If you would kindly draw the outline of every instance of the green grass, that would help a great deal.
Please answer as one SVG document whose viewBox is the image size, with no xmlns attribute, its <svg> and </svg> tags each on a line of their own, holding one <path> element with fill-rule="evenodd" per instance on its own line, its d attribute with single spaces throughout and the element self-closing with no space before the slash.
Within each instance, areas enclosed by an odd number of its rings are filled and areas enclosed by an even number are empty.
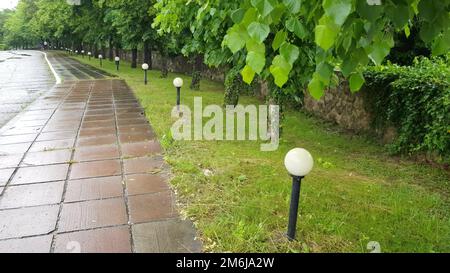
<svg viewBox="0 0 450 273">
<path fill-rule="evenodd" d="M 205 251 L 258 252 L 367 252 L 366 246 L 369 241 L 379 241 L 383 252 L 450 252 L 450 227 L 449 176 L 448 172 L 412 162 L 406 159 L 390 157 L 382 147 L 363 137 L 341 134 L 336 128 L 300 112 L 288 111 L 283 124 L 284 130 L 279 150 L 275 152 L 260 152 L 258 142 L 170 141 L 170 128 L 173 122 L 169 114 L 177 96 L 171 81 L 176 75 L 185 78 L 185 87 L 182 91 L 182 103 L 192 106 L 194 96 L 202 96 L 205 104 L 223 104 L 223 86 L 219 83 L 202 80 L 201 91 L 189 91 L 189 76 L 170 74 L 168 79 L 160 79 L 158 70 L 149 72 L 150 85 L 143 85 L 143 72 L 139 69 L 130 69 L 128 63 L 122 62 L 121 71 L 117 74 L 113 63 L 105 61 L 103 69 L 124 79 L 134 91 L 146 110 L 146 114 L 165 148 L 165 158 L 172 168 L 173 178 L 171 182 L 176 190 L 184 214 L 194 220 L 205 246 Z M 302 185 L 300 217 L 298 227 L 298 241 L 290 242 L 285 239 L 291 184 L 283 164 L 283 158 L 287 151 L 295 147 L 305 147 L 315 156 L 315 168 Z M 254 97 L 242 97 L 241 104 L 262 104 Z M 98 60 L 76 59 L 98 67 Z M 204 169 L 213 170 L 214 176 L 206 177 L 203 173 Z"/>
</svg>

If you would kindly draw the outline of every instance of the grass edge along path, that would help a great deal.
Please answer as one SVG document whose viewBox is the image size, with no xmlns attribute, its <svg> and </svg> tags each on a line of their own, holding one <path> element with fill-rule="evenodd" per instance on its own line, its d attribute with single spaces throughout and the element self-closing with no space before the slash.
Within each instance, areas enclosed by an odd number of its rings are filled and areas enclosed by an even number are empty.
<svg viewBox="0 0 450 273">
<path fill-rule="evenodd" d="M 450 252 L 450 229 L 449 174 L 445 171 L 387 155 L 384 148 L 362 137 L 343 135 L 324 123 L 297 111 L 287 111 L 283 125 L 284 130 L 278 152 L 259 152 L 259 143 L 247 141 L 238 142 L 216 141 L 172 141 L 169 131 L 173 121 L 170 116 L 170 112 L 176 101 L 176 93 L 171 81 L 176 76 L 181 76 L 185 82 L 182 92 L 182 103 L 192 107 L 194 96 L 202 96 L 204 105 L 213 104 L 223 105 L 223 84 L 202 80 L 200 92 L 189 90 L 190 76 L 170 73 L 168 78 L 161 80 L 159 71 L 149 71 L 149 85 L 144 86 L 142 69 L 131 69 L 129 63 L 121 61 L 120 72 L 116 71 L 114 63 L 104 60 L 102 69 L 123 78 L 133 90 L 146 110 L 146 114 L 166 150 L 165 158 L 172 168 L 173 178 L 171 182 L 176 191 L 184 213 L 193 220 L 205 245 L 205 251 L 222 252 L 367 252 L 368 241 L 380 242 L 382 252 Z M 287 151 L 295 147 L 304 147 L 312 153 L 315 159 L 315 169 L 304 181 L 302 188 L 297 241 L 289 242 L 285 239 L 291 184 L 283 164 L 283 158 Z M 240 102 L 244 104 L 262 104 L 256 98 L 243 96 Z M 98 60 L 76 57 L 80 61 L 100 68 Z M 205 170 L 212 171 L 212 176 L 204 175 Z"/>
</svg>

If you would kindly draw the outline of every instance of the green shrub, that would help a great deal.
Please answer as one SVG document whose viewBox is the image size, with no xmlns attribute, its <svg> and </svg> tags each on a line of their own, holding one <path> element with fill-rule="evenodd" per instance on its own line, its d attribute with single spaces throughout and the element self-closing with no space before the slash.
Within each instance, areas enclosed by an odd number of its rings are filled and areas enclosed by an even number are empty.
<svg viewBox="0 0 450 273">
<path fill-rule="evenodd" d="M 238 103 L 240 94 L 253 94 L 255 89 L 255 85 L 256 79 L 252 85 L 249 85 L 244 82 L 240 73 L 241 67 L 236 66 L 230 69 L 227 74 L 225 80 L 225 88 L 224 105 L 231 105 L 236 106 Z"/>
<path fill-rule="evenodd" d="M 448 162 L 450 157 L 450 59 L 448 55 L 447 57 L 431 59 L 423 58 L 416 58 L 412 66 L 400 66 L 389 64 L 385 66 L 368 68 L 365 73 L 368 104 L 373 115 L 373 127 L 378 128 L 386 128 L 393 125 L 397 130 L 397 136 L 394 142 L 390 147 L 393 153 L 401 153 L 414 154 L 423 152 L 434 155 L 439 155 L 442 161 Z"/>
</svg>

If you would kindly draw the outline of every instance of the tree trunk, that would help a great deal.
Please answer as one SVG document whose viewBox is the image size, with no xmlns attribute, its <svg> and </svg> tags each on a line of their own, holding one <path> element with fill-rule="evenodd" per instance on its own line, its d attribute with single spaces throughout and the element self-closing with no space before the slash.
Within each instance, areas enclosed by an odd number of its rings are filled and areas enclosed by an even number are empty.
<svg viewBox="0 0 450 273">
<path fill-rule="evenodd" d="M 168 69 L 167 60 L 167 56 L 161 56 L 161 78 L 167 78 L 168 76 Z"/>
<path fill-rule="evenodd" d="M 120 54 L 120 46 L 118 45 L 116 45 L 115 50 L 115 55 L 121 57 Z"/>
<path fill-rule="evenodd" d="M 144 44 L 144 63 L 147 63 L 149 66 L 150 71 L 152 68 L 152 61 L 151 50 L 150 43 L 147 41 L 145 41 Z"/>
<path fill-rule="evenodd" d="M 132 52 L 132 57 L 131 68 L 137 68 L 137 58 L 138 52 L 137 48 L 133 48 L 131 54 Z"/>
<path fill-rule="evenodd" d="M 114 61 L 114 57 L 113 44 L 113 40 L 111 36 L 109 39 L 109 59 L 110 61 Z"/>
<path fill-rule="evenodd" d="M 201 73 L 203 61 L 203 57 L 201 55 L 197 55 L 195 58 L 195 60 L 192 77 L 192 81 L 190 87 L 190 89 L 194 90 L 198 90 L 200 89 Z"/>
</svg>

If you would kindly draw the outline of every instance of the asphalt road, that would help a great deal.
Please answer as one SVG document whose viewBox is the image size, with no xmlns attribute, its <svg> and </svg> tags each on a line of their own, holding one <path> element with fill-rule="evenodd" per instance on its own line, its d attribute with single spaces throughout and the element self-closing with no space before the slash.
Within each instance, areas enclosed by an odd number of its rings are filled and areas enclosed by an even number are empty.
<svg viewBox="0 0 450 273">
<path fill-rule="evenodd" d="M 47 64 L 43 54 L 37 51 L 0 51 L 0 128 L 43 93 L 49 90 L 55 83 L 55 79 Z"/>
<path fill-rule="evenodd" d="M 43 53 L 39 51 L 0 51 L 0 128 L 2 127 L 42 94 L 50 90 L 56 83 L 56 79 L 51 71 Z M 68 58 L 63 52 L 47 52 L 48 59 L 56 72 L 63 81 L 102 79 L 112 77 L 107 73 L 90 66 L 82 64 L 75 60 Z"/>
</svg>

